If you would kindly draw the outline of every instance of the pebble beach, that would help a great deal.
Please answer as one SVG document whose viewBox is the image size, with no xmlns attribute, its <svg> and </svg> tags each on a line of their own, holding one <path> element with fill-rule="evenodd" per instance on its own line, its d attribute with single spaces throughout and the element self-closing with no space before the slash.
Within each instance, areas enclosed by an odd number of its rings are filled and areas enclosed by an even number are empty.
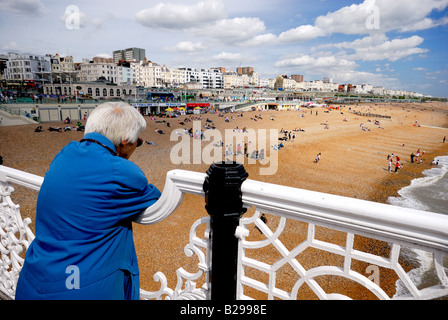
<svg viewBox="0 0 448 320">
<path fill-rule="evenodd" d="M 146 143 L 136 150 L 130 159 L 142 169 L 149 181 L 162 191 L 164 187 L 166 174 L 169 170 L 178 169 L 205 172 L 211 165 L 203 163 L 174 164 L 170 157 L 171 150 L 179 141 L 171 139 L 173 130 L 181 131 L 192 127 L 194 121 L 200 121 L 202 127 L 209 122 L 224 135 L 224 130 L 244 129 L 248 130 L 273 129 L 282 137 L 281 129 L 295 133 L 294 140 L 283 141 L 284 148 L 275 151 L 271 144 L 266 147 L 266 154 L 278 157 L 278 165 L 274 174 L 262 175 L 260 170 L 264 165 L 259 163 L 249 164 L 246 157 L 244 165 L 250 179 L 297 188 L 384 203 L 414 179 L 421 177 L 423 171 L 433 166 L 431 162 L 435 157 L 448 155 L 448 142 L 443 143 L 443 138 L 448 135 L 448 104 L 436 102 L 410 104 L 400 103 L 349 105 L 335 105 L 333 110 L 321 107 L 286 111 L 268 110 L 226 114 L 221 117 L 217 114 L 185 115 L 174 118 L 146 118 L 147 128 L 141 137 Z M 175 288 L 177 281 L 176 270 L 181 267 L 191 273 L 197 272 L 197 257 L 186 257 L 184 247 L 188 244 L 190 229 L 194 222 L 208 215 L 204 207 L 204 199 L 198 196 L 187 195 L 179 208 L 167 219 L 157 224 L 148 226 L 134 224 L 134 239 L 139 260 L 141 287 L 148 291 L 157 291 L 161 285 L 152 278 L 159 270 L 166 275 L 169 288 Z M 3 165 L 38 175 L 44 176 L 52 160 L 61 149 L 71 141 L 80 141 L 84 133 L 75 130 L 59 133 L 46 130 L 50 127 L 64 127 L 63 123 L 42 123 L 44 132 L 34 133 L 35 125 L 0 127 L 0 154 L 3 158 Z M 342 293 L 354 299 L 376 299 L 373 295 L 355 284 L 344 280 L 335 280 L 325 277 L 320 279 L 326 291 Z M 22 217 L 29 217 L 34 221 L 37 192 L 16 185 L 12 199 L 16 204 L 20 204 Z M 388 255 L 387 244 L 371 239 L 355 237 L 355 249 L 382 255 Z M 343 261 L 337 257 L 332 257 L 309 250 L 304 257 L 306 269 L 321 264 L 332 264 L 339 266 Z M 299 244 L 306 230 L 306 223 L 293 222 L 284 235 L 285 242 Z M 345 244 L 345 233 L 319 227 L 317 233 L 319 238 L 340 245 Z M 391 298 L 395 293 L 396 276 L 387 270 L 381 270 L 380 285 Z M 387 156 L 391 154 L 400 157 L 402 166 L 397 173 L 389 172 Z M 286 270 L 284 275 L 279 277 L 279 286 L 291 287 L 297 278 Z M 299 293 L 299 299 L 316 299 L 315 295 L 305 286 Z M 410 155 L 419 149 L 425 153 L 417 162 L 411 163 Z M 365 274 L 366 264 L 355 262 L 353 268 Z M 275 228 L 276 218 L 267 221 L 269 227 Z M 263 293 L 253 293 L 257 299 L 267 299 Z M 390 118 L 359 115 L 361 114 L 382 115 Z M 206 146 L 212 142 L 204 140 L 201 146 Z M 316 164 L 315 157 L 320 153 L 320 160 Z M 249 143 L 249 152 L 255 146 Z M 254 213 L 251 208 L 246 215 Z M 253 236 L 258 236 L 254 229 Z"/>
</svg>

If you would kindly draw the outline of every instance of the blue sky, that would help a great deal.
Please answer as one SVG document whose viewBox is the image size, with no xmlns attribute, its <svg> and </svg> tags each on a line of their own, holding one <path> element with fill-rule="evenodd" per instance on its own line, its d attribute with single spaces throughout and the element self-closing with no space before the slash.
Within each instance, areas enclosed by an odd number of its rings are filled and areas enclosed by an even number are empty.
<svg viewBox="0 0 448 320">
<path fill-rule="evenodd" d="M 14 52 L 73 55 L 76 62 L 99 55 L 111 57 L 113 50 L 131 47 L 145 48 L 148 60 L 173 68 L 182 67 L 208 68 L 221 66 L 234 71 L 237 66 L 253 66 L 262 77 L 272 78 L 282 74 L 303 74 L 306 81 L 317 80 L 329 76 L 339 83 L 367 83 L 392 89 L 403 89 L 441 97 L 448 97 L 448 0 L 385 0 L 343 1 L 325 0 L 308 1 L 296 0 L 164 0 L 127 1 L 103 0 L 99 1 L 71 0 L 0 0 L 0 53 Z M 72 18 L 76 12 L 67 10 L 71 5 L 79 12 L 79 28 Z"/>
</svg>

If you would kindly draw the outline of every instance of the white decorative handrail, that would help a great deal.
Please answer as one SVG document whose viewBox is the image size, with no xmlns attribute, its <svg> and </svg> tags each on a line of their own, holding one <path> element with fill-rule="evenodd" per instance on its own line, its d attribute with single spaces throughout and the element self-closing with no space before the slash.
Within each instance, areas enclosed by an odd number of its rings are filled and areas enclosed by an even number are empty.
<svg viewBox="0 0 448 320">
<path fill-rule="evenodd" d="M 22 255 L 34 238 L 34 235 L 29 226 L 33 221 L 29 218 L 22 219 L 20 212 L 20 206 L 13 203 L 10 196 L 14 192 L 13 183 L 38 191 L 43 181 L 42 177 L 0 165 L 0 299 L 12 299 L 15 294 L 15 290 L 19 274 L 24 262 Z"/>
<path fill-rule="evenodd" d="M 15 169 L 8 167 L 0 165 L 0 182 L 9 183 L 14 183 L 34 190 L 39 191 L 44 179 L 43 177 Z"/>
<path fill-rule="evenodd" d="M 370 270 L 376 270 L 380 267 L 389 269 L 396 273 L 406 292 L 391 298 L 400 299 L 431 299 L 448 296 L 448 285 L 447 268 L 445 260 L 448 255 L 448 216 L 440 214 L 399 207 L 356 199 L 248 180 L 242 183 L 242 199 L 246 207 L 257 207 L 253 217 L 245 217 L 241 219 L 236 235 L 240 240 L 238 256 L 237 299 L 253 299 L 244 290 L 248 288 L 266 294 L 269 299 L 297 299 L 301 288 L 305 282 L 319 299 L 346 299 L 350 297 L 340 294 L 327 294 L 315 278 L 323 276 L 336 276 L 345 278 L 362 285 L 380 299 L 391 299 L 380 286 L 362 274 L 352 270 L 352 260 L 359 260 L 370 264 Z M 419 249 L 432 254 L 432 262 L 438 283 L 426 288 L 419 288 L 404 270 L 399 261 L 402 248 Z M 344 261 L 342 267 L 329 265 L 317 267 L 307 270 L 299 256 L 309 248 L 340 256 Z M 305 240 L 291 250 L 286 247 L 279 238 L 285 230 L 288 219 L 308 223 L 308 228 L 304 232 Z M 390 245 L 390 257 L 384 257 L 354 249 L 355 234 L 383 241 Z M 321 226 L 341 231 L 346 233 L 345 247 L 315 238 L 316 226 Z M 277 273 L 286 266 L 293 269 L 297 274 L 298 279 L 289 292 L 277 286 Z M 269 248 L 271 253 L 277 251 L 280 257 L 271 265 L 260 258 L 253 258 L 254 249 Z M 264 272 L 269 279 L 266 283 L 255 279 L 245 271 L 247 267 Z M 264 234 L 265 239 L 256 241 L 248 239 L 251 224 Z M 262 219 L 263 213 L 281 217 L 273 232 L 269 227 L 266 218 Z M 250 249 L 250 255 L 246 254 L 246 249 Z"/>
<path fill-rule="evenodd" d="M 347 278 L 361 284 L 381 299 L 390 299 L 378 284 L 351 269 L 352 260 L 358 260 L 395 271 L 409 293 L 405 298 L 430 299 L 448 295 L 448 279 L 442 258 L 448 256 L 448 216 L 334 195 L 299 189 L 246 179 L 241 186 L 243 205 L 248 208 L 255 207 L 255 214 L 245 214 L 234 234 L 239 238 L 237 286 L 237 299 L 251 299 L 245 289 L 250 288 L 267 294 L 268 299 L 295 299 L 304 282 L 320 299 L 340 299 L 348 297 L 340 294 L 327 294 L 314 278 L 324 275 L 333 275 Z M 42 177 L 0 165 L 0 293 L 13 299 L 17 280 L 23 261 L 23 253 L 34 238 L 29 226 L 31 222 L 29 218 L 22 220 L 18 206 L 11 201 L 10 195 L 14 190 L 11 184 L 18 184 L 38 191 L 43 181 Z M 185 246 L 185 253 L 189 256 L 195 254 L 199 260 L 197 273 L 192 274 L 181 268 L 177 269 L 178 283 L 174 290 L 168 288 L 166 277 L 159 271 L 154 276 L 154 280 L 160 282 L 160 289 L 155 292 L 141 291 L 141 298 L 146 299 L 209 299 L 210 245 L 210 217 L 205 217 L 195 222 L 190 231 L 190 243 Z M 157 223 L 170 216 L 181 203 L 186 193 L 204 196 L 203 185 L 207 174 L 181 170 L 174 170 L 167 173 L 165 185 L 160 199 L 134 220 L 144 225 Z M 415 248 L 433 253 L 435 270 L 440 284 L 419 290 L 399 264 L 400 250 L 404 247 Z M 343 267 L 331 266 L 320 266 L 307 270 L 302 264 L 298 256 L 308 248 L 312 248 L 342 256 L 344 260 Z M 291 250 L 282 243 L 280 239 L 289 219 L 308 223 L 304 241 Z M 391 245 L 390 257 L 382 257 L 354 249 L 355 234 L 387 242 Z M 319 240 L 315 236 L 316 225 L 347 232 L 345 247 Z M 297 280 L 290 291 L 276 286 L 277 272 L 287 264 L 298 274 Z M 279 258 L 271 265 L 261 257 L 260 261 L 246 252 L 270 246 L 268 250 L 277 250 Z M 246 266 L 268 274 L 268 283 L 255 279 L 247 272 Z M 265 237 L 261 240 L 255 240 L 250 237 L 252 223 Z M 262 219 L 262 214 L 274 215 L 280 218 L 274 226 Z M 196 288 L 196 281 L 205 276 L 203 288 Z M 197 234 L 199 226 L 206 224 L 203 236 Z"/>
<path fill-rule="evenodd" d="M 39 176 L 8 167 L 0 165 L 0 252 L 1 256 L 0 265 L 0 299 L 4 296 L 14 298 L 16 284 L 24 259 L 20 257 L 35 237 L 29 227 L 32 222 L 30 218 L 22 219 L 18 205 L 13 203 L 10 196 L 14 189 L 11 184 L 21 185 L 34 190 L 39 191 L 44 179 Z M 187 279 L 186 289 L 179 285 L 174 291 L 166 287 L 167 282 L 165 276 L 159 272 L 153 277 L 160 282 L 162 289 L 154 293 L 141 289 L 142 298 L 159 298 L 164 295 L 171 299 L 200 298 L 207 298 L 209 259 L 208 255 L 202 253 L 202 247 L 208 252 L 208 226 L 203 239 L 196 235 L 196 229 L 201 224 L 208 224 L 208 216 L 197 221 L 190 231 L 190 242 L 185 249 L 189 254 L 195 253 L 198 257 L 200 262 L 198 266 L 200 270 L 195 274 L 191 274 L 180 268 L 178 272 L 178 280 Z M 182 170 L 171 170 L 167 175 L 164 189 L 160 198 L 156 203 L 136 218 L 134 222 L 145 225 L 149 225 L 162 221 L 171 215 L 181 203 L 185 193 L 204 196 L 203 185 L 206 174 Z M 194 287 L 194 281 L 206 273 L 206 282 L 201 290 Z"/>
<path fill-rule="evenodd" d="M 163 192 L 158 201 L 135 219 L 134 222 L 145 225 L 153 224 L 161 221 L 165 219 L 174 212 L 177 207 L 179 206 L 183 199 L 184 194 L 186 193 L 204 196 L 203 185 L 206 175 L 205 173 L 201 173 L 182 170 L 172 170 L 167 173 L 166 180 Z"/>
<path fill-rule="evenodd" d="M 265 212 L 272 212 L 277 215 L 305 222 L 315 223 L 335 229 L 349 230 L 385 241 L 395 240 L 404 241 L 410 244 L 434 249 L 446 253 L 448 252 L 448 216 L 441 214 L 373 202 L 357 199 L 265 183 L 251 180 L 246 180 L 242 186 L 243 202 L 247 207 L 254 206 L 259 210 Z"/>
</svg>

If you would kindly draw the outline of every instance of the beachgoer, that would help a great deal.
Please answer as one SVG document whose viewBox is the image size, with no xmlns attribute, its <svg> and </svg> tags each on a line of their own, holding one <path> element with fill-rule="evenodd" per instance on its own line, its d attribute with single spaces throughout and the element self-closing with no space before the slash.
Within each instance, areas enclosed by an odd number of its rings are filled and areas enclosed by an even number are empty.
<svg viewBox="0 0 448 320">
<path fill-rule="evenodd" d="M 398 169 L 401 168 L 400 162 L 398 161 L 396 161 L 395 169 L 395 173 L 397 173 Z"/>
<path fill-rule="evenodd" d="M 321 153 L 318 153 L 316 156 L 315 161 L 316 165 L 320 160 L 321 156 Z"/>
<path fill-rule="evenodd" d="M 142 141 L 139 137 L 146 127 L 146 122 L 137 110 L 126 103 L 119 102 L 100 105 L 90 115 L 86 125 L 84 138 L 79 142 L 71 142 L 56 156 L 46 174 L 37 199 L 35 227 L 36 237 L 27 250 L 24 262 L 17 285 L 15 299 L 37 300 L 42 299 L 52 300 L 139 299 L 139 273 L 137 257 L 133 241 L 132 222 L 157 201 L 161 194 L 159 190 L 148 182 L 142 170 L 135 164 L 128 160 Z"/>
<path fill-rule="evenodd" d="M 411 159 L 411 163 L 414 163 L 414 157 L 415 157 L 414 153 L 411 153 L 410 157 Z"/>
</svg>

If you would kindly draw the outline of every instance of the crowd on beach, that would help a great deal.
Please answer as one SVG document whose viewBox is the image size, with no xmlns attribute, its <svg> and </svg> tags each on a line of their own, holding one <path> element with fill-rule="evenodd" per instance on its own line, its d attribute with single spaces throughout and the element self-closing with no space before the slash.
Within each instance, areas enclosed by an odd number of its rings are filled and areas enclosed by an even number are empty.
<svg viewBox="0 0 448 320">
<path fill-rule="evenodd" d="M 76 125 L 72 127 L 71 125 L 70 127 L 71 121 L 69 117 L 67 117 L 64 121 L 65 126 L 61 127 L 58 127 L 60 126 L 54 127 L 50 126 L 47 130 L 51 132 L 56 132 L 61 133 L 69 131 L 79 131 L 84 132 L 85 127 L 84 126 L 80 121 L 77 121 Z M 44 131 L 43 127 L 40 125 L 35 128 L 34 132 L 38 133 Z"/>
<path fill-rule="evenodd" d="M 165 119 L 150 115 L 148 118 L 161 126 L 153 131 L 160 135 L 164 135 L 165 132 L 162 126 L 171 130 L 176 123 L 178 126 L 176 133 L 180 135 L 187 135 L 194 139 L 202 140 L 206 139 L 204 130 L 215 130 L 217 126 L 214 121 L 204 114 L 197 115 L 188 115 L 182 119 Z M 242 154 L 249 158 L 256 159 L 261 161 L 265 158 L 265 149 L 258 150 L 248 147 L 252 141 L 247 141 L 244 145 L 240 144 L 234 145 L 224 145 L 222 141 L 217 141 L 214 145 L 223 148 L 225 157 Z M 284 149 L 287 143 L 296 141 L 297 135 L 306 130 L 301 127 L 296 127 L 292 129 L 280 128 L 278 142 L 269 147 L 274 151 L 278 151 Z M 222 119 L 226 123 L 235 123 L 234 132 L 243 134 L 250 130 L 245 127 L 241 128 L 238 124 L 238 118 L 243 118 L 245 113 L 239 112 L 218 112 L 218 119 Z M 68 116 L 63 122 L 64 126 L 49 127 L 47 130 L 51 132 L 84 131 L 84 125 L 78 120 L 74 126 L 71 126 L 71 121 Z M 403 164 L 399 156 L 390 153 L 387 157 L 388 164 L 387 171 L 396 173 L 403 168 Z M 275 121 L 275 114 L 270 112 L 269 116 L 264 116 L 259 112 L 249 112 L 246 116 L 252 121 Z M 411 163 L 422 163 L 424 152 L 419 149 L 415 154 L 411 153 Z M 190 125 L 195 121 L 201 121 L 201 130 L 194 130 Z M 306 113 L 313 115 L 313 109 L 309 110 L 300 110 L 298 116 L 304 118 Z M 368 119 L 367 122 L 371 123 L 381 129 L 384 129 L 381 125 L 380 121 Z M 325 130 L 331 129 L 328 120 L 324 120 L 321 124 Z M 313 162 L 317 164 L 320 162 L 322 154 L 320 151 L 315 157 Z M 361 121 L 360 126 L 362 131 L 372 131 Z M 150 141 L 145 141 L 147 145 L 157 146 L 156 142 Z M 45 130 L 39 125 L 34 132 L 41 132 Z M 319 111 L 314 109 L 314 115 L 317 116 Z M 344 116 L 343 121 L 348 123 L 348 119 Z M 86 120 L 86 114 L 83 119 Z M 446 136 L 443 140 L 445 143 Z M 329 111 L 324 110 L 324 113 Z"/>
<path fill-rule="evenodd" d="M 173 128 L 173 124 L 177 124 L 185 128 L 175 131 L 179 135 L 188 135 L 193 139 L 205 140 L 204 130 L 215 130 L 216 126 L 213 120 L 203 114 L 198 115 L 188 115 L 184 118 L 173 121 L 175 119 L 164 119 L 150 114 L 149 119 L 160 125 L 170 129 Z M 249 158 L 263 161 L 265 157 L 265 149 L 258 150 L 254 149 L 248 150 L 252 142 L 248 141 L 243 145 L 239 144 L 235 146 L 231 145 L 224 145 L 221 141 L 214 144 L 223 148 L 225 157 L 242 154 Z M 298 133 L 306 131 L 301 127 L 296 127 L 288 130 L 281 128 L 279 134 L 278 143 L 271 145 L 272 151 L 279 151 L 286 147 L 285 142 L 294 142 Z M 60 133 L 70 131 L 84 131 L 84 125 L 78 120 L 75 126 L 71 126 L 71 120 L 68 116 L 63 122 L 65 126 L 50 126 L 47 130 L 51 132 L 55 132 Z M 219 112 L 217 118 L 222 118 L 225 123 L 237 122 L 238 118 L 244 118 L 244 112 Z M 249 120 L 254 121 L 263 121 L 263 117 L 261 113 L 253 114 L 251 111 Z M 201 121 L 202 130 L 197 130 L 193 131 L 193 127 L 187 125 L 195 121 Z M 249 131 L 246 127 L 240 128 L 237 124 L 232 131 L 244 134 Z M 165 135 L 164 129 L 160 127 L 153 130 L 160 135 Z M 147 145 L 158 146 L 154 141 L 144 141 Z M 43 126 L 38 126 L 34 132 L 44 132 Z M 319 153 L 314 160 L 315 164 L 319 162 L 322 153 Z M 274 113 L 270 113 L 269 117 L 269 121 L 275 121 L 275 117 Z M 325 129 L 329 128 L 327 119 L 324 123 Z M 299 114 L 299 117 L 305 118 L 304 111 Z M 318 110 L 314 110 L 314 115 L 318 116 Z M 85 121 L 88 115 L 84 115 Z M 202 124 L 205 116 L 205 124 Z M 311 110 L 311 114 L 313 114 L 313 110 Z"/>
<path fill-rule="evenodd" d="M 387 155 L 388 167 L 387 171 L 397 173 L 399 169 L 403 169 L 403 164 L 400 157 L 397 155 L 395 155 L 395 164 L 394 161 L 394 153 Z M 416 152 L 415 154 L 411 152 L 410 159 L 410 163 L 414 163 L 421 164 L 425 159 L 423 158 L 425 153 L 425 151 L 420 150 L 420 147 Z M 394 168 L 394 170 L 391 169 Z"/>
</svg>

